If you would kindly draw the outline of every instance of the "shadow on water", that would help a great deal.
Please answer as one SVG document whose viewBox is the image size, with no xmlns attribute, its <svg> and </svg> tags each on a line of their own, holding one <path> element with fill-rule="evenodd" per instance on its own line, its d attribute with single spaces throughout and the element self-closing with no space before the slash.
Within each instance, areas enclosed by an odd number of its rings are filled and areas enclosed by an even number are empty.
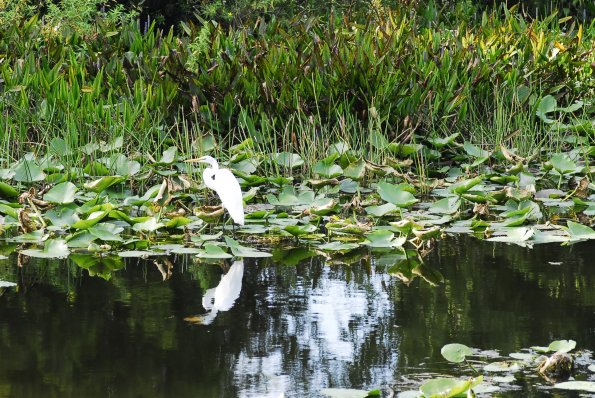
<svg viewBox="0 0 595 398">
<path fill-rule="evenodd" d="M 419 278 L 407 286 L 377 265 L 328 266 L 319 258 L 313 258 L 292 267 L 265 261 L 244 260 L 242 276 L 237 268 L 193 264 L 189 257 L 176 257 L 172 277 L 164 283 L 161 273 L 150 260 L 132 260 L 107 281 L 90 275 L 68 261 L 33 261 L 21 270 L 10 260 L 0 260 L 0 279 L 18 282 L 18 288 L 0 289 L 0 397 L 267 397 L 277 397 L 283 391 L 286 397 L 315 396 L 324 387 L 373 388 L 389 385 L 397 390 L 417 388 L 409 379 L 423 373 L 465 373 L 459 368 L 446 364 L 439 352 L 444 344 L 456 342 L 483 349 L 494 349 L 506 354 L 534 345 L 546 345 L 554 339 L 575 339 L 580 349 L 595 349 L 595 268 L 591 257 L 595 244 L 583 243 L 570 247 L 538 246 L 531 250 L 511 246 L 481 242 L 464 236 L 443 240 L 425 259 L 426 264 L 439 270 L 446 281 L 434 288 Z M 515 385 L 517 396 L 555 394 L 520 380 Z M 223 283 L 239 292 L 222 298 Z"/>
</svg>

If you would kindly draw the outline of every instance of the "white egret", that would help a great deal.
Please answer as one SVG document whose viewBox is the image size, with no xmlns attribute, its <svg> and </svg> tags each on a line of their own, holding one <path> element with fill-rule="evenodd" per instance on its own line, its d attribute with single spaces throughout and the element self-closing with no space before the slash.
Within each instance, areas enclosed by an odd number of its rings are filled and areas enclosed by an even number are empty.
<svg viewBox="0 0 595 398">
<path fill-rule="evenodd" d="M 206 186 L 216 192 L 222 203 L 222 205 L 229 213 L 234 222 L 240 225 L 244 225 L 244 212 L 242 192 L 239 184 L 232 172 L 228 169 L 223 168 L 219 168 L 217 160 L 210 156 L 204 156 L 200 158 L 187 160 L 189 162 L 206 163 L 210 165 L 203 172 L 203 181 Z"/>
<path fill-rule="evenodd" d="M 202 300 L 203 307 L 211 312 L 201 318 L 201 324 L 211 324 L 219 311 L 227 311 L 231 309 L 238 298 L 240 294 L 242 286 L 242 279 L 244 271 L 244 264 L 242 259 L 234 262 L 227 273 L 221 279 L 218 285 L 214 288 L 208 289 L 205 293 Z"/>
</svg>

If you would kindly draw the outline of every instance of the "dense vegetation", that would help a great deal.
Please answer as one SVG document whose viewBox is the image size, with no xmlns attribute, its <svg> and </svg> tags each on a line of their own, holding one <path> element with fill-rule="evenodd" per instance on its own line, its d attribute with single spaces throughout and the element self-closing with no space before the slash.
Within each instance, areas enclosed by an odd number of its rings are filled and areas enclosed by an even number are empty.
<svg viewBox="0 0 595 398">
<path fill-rule="evenodd" d="M 556 15 L 535 19 L 527 18 L 518 7 L 509 10 L 503 6 L 483 11 L 464 2 L 440 9 L 433 5 L 403 4 L 390 9 L 379 2 L 363 16 L 333 13 L 323 18 L 312 12 L 289 18 L 256 18 L 247 25 L 231 26 L 203 20 L 188 21 L 166 31 L 135 19 L 135 15 L 120 6 L 97 9 L 98 0 L 88 0 L 85 6 L 67 0 L 47 8 L 42 18 L 22 1 L 0 13 L 1 93 L 3 153 L 13 156 L 49 143 L 52 137 L 62 137 L 74 148 L 94 140 L 124 136 L 129 146 L 152 154 L 183 137 L 214 133 L 226 139 L 238 132 L 262 142 L 273 139 L 287 150 L 303 151 L 295 135 L 322 134 L 331 142 L 339 138 L 356 145 L 370 128 L 380 130 L 391 140 L 410 141 L 415 133 L 425 137 L 460 131 L 468 139 L 498 144 L 506 138 L 529 134 L 537 145 L 551 127 L 535 116 L 541 98 L 551 94 L 563 108 L 580 99 L 588 105 L 593 90 L 592 63 L 595 57 L 591 51 L 595 27 L 580 25 L 574 17 L 560 18 Z M 589 115 L 590 106 L 584 106 L 563 117 Z"/>
</svg>

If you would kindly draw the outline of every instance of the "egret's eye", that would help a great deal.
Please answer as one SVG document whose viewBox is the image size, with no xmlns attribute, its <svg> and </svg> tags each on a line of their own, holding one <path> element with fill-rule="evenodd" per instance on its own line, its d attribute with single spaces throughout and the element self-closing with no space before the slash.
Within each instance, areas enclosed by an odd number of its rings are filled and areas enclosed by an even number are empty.
<svg viewBox="0 0 595 398">
<path fill-rule="evenodd" d="M 215 180 L 215 174 L 213 174 L 212 179 L 213 180 Z"/>
</svg>

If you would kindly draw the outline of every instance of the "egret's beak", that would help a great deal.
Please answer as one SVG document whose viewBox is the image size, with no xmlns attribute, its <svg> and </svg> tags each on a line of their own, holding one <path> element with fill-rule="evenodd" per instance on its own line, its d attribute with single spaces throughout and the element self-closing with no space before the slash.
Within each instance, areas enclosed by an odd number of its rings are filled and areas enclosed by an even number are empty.
<svg viewBox="0 0 595 398">
<path fill-rule="evenodd" d="M 185 160 L 186 163 L 198 163 L 205 162 L 204 156 L 199 158 Z"/>
</svg>

